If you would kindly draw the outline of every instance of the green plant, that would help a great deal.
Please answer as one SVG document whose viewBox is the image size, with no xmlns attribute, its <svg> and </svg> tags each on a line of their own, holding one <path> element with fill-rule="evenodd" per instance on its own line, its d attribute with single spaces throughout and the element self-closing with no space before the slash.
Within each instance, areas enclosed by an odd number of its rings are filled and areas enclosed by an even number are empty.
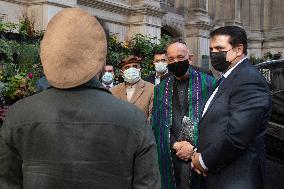
<svg viewBox="0 0 284 189">
<path fill-rule="evenodd" d="M 160 39 L 158 44 L 157 42 L 154 47 L 154 51 L 156 51 L 165 50 L 165 49 L 167 45 L 172 39 L 172 37 L 167 35 L 163 35 Z"/>
<path fill-rule="evenodd" d="M 154 51 L 158 50 L 165 49 L 166 44 L 171 40 L 171 37 L 167 36 L 163 36 L 160 40 L 157 40 L 157 38 L 152 38 L 148 36 L 145 36 L 141 34 L 137 34 L 129 41 L 127 41 L 123 43 L 118 41 L 116 36 L 111 36 L 108 40 L 108 46 L 107 63 L 113 65 L 115 68 L 119 62 L 124 58 L 128 56 L 133 55 L 138 56 L 142 58 L 142 74 L 141 72 L 142 77 L 146 77 L 147 76 L 154 71 L 154 67 L 152 63 Z M 117 72 L 117 77 L 119 73 Z"/>
<path fill-rule="evenodd" d="M 0 39 L 0 53 L 2 57 L 0 61 L 0 81 L 4 83 L 5 85 L 3 93 L 3 96 L 13 102 L 20 99 L 30 95 L 35 92 L 35 84 L 37 80 L 41 77 L 43 72 L 42 67 L 40 64 L 39 55 L 39 44 L 37 43 L 33 44 L 29 43 L 19 43 L 15 41 L 5 40 Z"/>
<path fill-rule="evenodd" d="M 262 57 L 249 56 L 251 57 L 249 58 L 251 63 L 254 65 L 265 61 L 266 60 Z"/>
<path fill-rule="evenodd" d="M 4 32 L 5 30 L 5 26 L 3 22 L 1 20 L 0 23 L 0 32 Z"/>
<path fill-rule="evenodd" d="M 4 23 L 5 22 L 0 22 L 0 31 L 3 32 L 10 32 L 14 31 L 18 29 L 18 24 L 10 22 Z"/>
<path fill-rule="evenodd" d="M 153 72 L 154 72 L 154 66 L 152 63 L 154 52 L 158 50 L 165 50 L 166 46 L 169 42 L 171 40 L 171 36 L 164 36 L 160 39 L 158 41 L 156 37 L 152 38 L 148 36 L 145 36 L 140 34 L 136 34 L 131 41 L 130 44 L 132 50 L 132 54 L 136 55 L 142 58 L 143 58 L 142 67 L 142 74 L 141 72 L 142 78 L 148 77 L 147 76 Z"/>
<path fill-rule="evenodd" d="M 28 74 L 22 73 L 11 77 L 7 78 L 7 82 L 5 84 L 5 88 L 3 93 L 4 95 L 12 100 L 18 100 L 20 99 L 28 96 L 35 93 L 34 81 L 33 80 Z"/>
<path fill-rule="evenodd" d="M 19 33 L 30 37 L 33 37 L 37 35 L 37 33 L 34 26 L 34 20 L 33 20 L 25 14 L 24 14 L 20 20 L 19 23 Z"/>
<path fill-rule="evenodd" d="M 277 57 L 278 59 L 281 58 L 282 54 L 282 52 L 279 52 L 275 54 L 273 54 L 269 51 L 267 52 L 261 57 L 256 57 L 253 55 L 249 56 L 251 57 L 249 58 L 251 63 L 255 65 L 255 64 L 259 64 L 259 63 L 272 60 Z"/>
<path fill-rule="evenodd" d="M 20 99 L 35 93 L 35 84 L 38 79 L 43 76 L 43 71 L 39 56 L 39 41 L 35 40 L 32 41 L 18 42 L 5 39 L 0 39 L 0 81 L 4 83 L 4 88 L 3 95 L 6 100 L 14 102 Z M 116 36 L 110 36 L 108 40 L 108 46 L 107 63 L 117 67 L 117 64 L 124 58 L 131 55 L 135 55 L 140 57 L 143 59 L 142 66 L 143 70 L 142 73 L 142 77 L 146 76 L 154 70 L 152 62 L 154 51 L 164 49 L 171 37 L 164 37 L 159 40 L 150 37 L 137 34 L 129 41 L 123 42 L 119 42 Z M 20 25 L 20 31 L 22 35 L 30 35 L 32 33 L 36 39 L 42 39 L 44 32 L 34 32 L 33 27 L 30 26 L 34 24 L 23 18 Z M 118 68 L 116 74 L 119 75 Z M 4 27 L 1 24 L 0 27 Z"/>
<path fill-rule="evenodd" d="M 19 69 L 19 73 L 25 72 L 26 73 L 27 73 L 33 70 L 34 66 L 34 65 L 39 63 L 39 44 L 29 44 L 25 43 L 20 45 L 21 47 L 18 51 L 18 55 L 15 60 L 15 62 L 17 65 Z"/>
<path fill-rule="evenodd" d="M 119 42 L 116 36 L 114 35 L 113 35 L 109 37 L 108 42 L 108 48 L 107 59 L 107 63 L 113 65 L 115 68 L 117 65 L 122 59 L 131 54 L 130 50 L 127 44 L 125 43 Z"/>
<path fill-rule="evenodd" d="M 10 76 L 15 74 L 18 72 L 17 67 L 14 60 L 14 57 L 18 55 L 18 51 L 21 45 L 14 41 L 11 41 L 0 39 L 0 54 L 1 56 L 0 61 L 0 65 L 4 70 L 5 76 Z"/>
</svg>

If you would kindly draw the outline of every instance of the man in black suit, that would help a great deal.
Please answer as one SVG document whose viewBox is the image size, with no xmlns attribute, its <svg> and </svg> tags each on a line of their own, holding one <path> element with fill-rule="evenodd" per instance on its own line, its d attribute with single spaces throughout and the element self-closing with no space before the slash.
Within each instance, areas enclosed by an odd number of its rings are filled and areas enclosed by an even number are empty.
<svg viewBox="0 0 284 189">
<path fill-rule="evenodd" d="M 155 85 L 157 85 L 166 78 L 170 76 L 172 74 L 168 73 L 167 65 L 167 61 L 166 52 L 165 50 L 161 50 L 159 51 L 155 51 L 154 54 L 154 58 L 153 63 L 155 67 L 155 73 L 151 74 L 147 77 L 146 76 L 145 81 L 147 81 Z"/>
<path fill-rule="evenodd" d="M 199 125 L 199 135 L 197 151 L 192 158 L 192 164 L 197 172 L 206 175 L 207 189 L 256 189 L 263 188 L 263 173 L 265 154 L 264 137 L 271 110 L 271 99 L 268 86 L 264 78 L 254 66 L 250 64 L 247 58 L 247 39 L 245 31 L 241 28 L 236 26 L 226 26 L 217 29 L 210 34 L 210 57 L 212 66 L 218 71 L 222 72 L 223 76 L 215 90 L 206 103 Z"/>
</svg>

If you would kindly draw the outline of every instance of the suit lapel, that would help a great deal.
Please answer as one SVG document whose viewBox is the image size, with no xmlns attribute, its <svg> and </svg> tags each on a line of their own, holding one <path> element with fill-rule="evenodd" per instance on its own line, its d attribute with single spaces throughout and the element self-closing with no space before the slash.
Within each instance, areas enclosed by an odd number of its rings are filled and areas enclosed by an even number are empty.
<svg viewBox="0 0 284 189">
<path fill-rule="evenodd" d="M 151 83 L 155 84 L 156 73 L 155 73 L 153 74 L 152 74 L 150 79 L 151 81 Z"/>
<path fill-rule="evenodd" d="M 127 102 L 127 96 L 125 83 L 123 83 L 122 85 L 121 83 L 120 92 L 120 96 L 122 100 L 126 100 Z"/>
<path fill-rule="evenodd" d="M 203 117 L 202 118 L 206 116 L 206 115 L 210 110 L 210 109 L 215 102 L 215 101 L 218 97 L 219 96 L 223 93 L 230 84 L 235 76 L 235 75 L 234 73 L 234 77 L 230 77 L 226 78 L 221 86 L 219 86 L 218 90 L 213 98 L 210 103 Z"/>
<path fill-rule="evenodd" d="M 144 92 L 145 82 L 141 79 L 138 83 L 136 87 L 133 95 L 129 102 L 133 104 L 136 102 L 143 93 Z"/>
<path fill-rule="evenodd" d="M 215 102 L 218 97 L 219 96 L 229 87 L 232 85 L 234 79 L 237 75 L 237 74 L 242 67 L 247 63 L 247 59 L 245 60 L 232 71 L 226 79 L 225 77 L 223 84 L 219 86 L 218 90 L 210 103 L 204 115 L 201 119 L 200 122 L 201 122 L 206 115 L 210 110 L 210 109 Z"/>
</svg>

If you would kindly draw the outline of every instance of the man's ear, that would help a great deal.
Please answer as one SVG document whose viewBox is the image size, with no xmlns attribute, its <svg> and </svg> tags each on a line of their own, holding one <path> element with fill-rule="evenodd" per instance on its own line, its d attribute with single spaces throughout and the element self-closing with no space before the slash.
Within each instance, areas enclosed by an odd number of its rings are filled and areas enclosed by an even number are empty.
<svg viewBox="0 0 284 189">
<path fill-rule="evenodd" d="M 119 72 L 122 77 L 124 73 L 123 73 L 122 69 L 119 69 Z"/>
<path fill-rule="evenodd" d="M 188 60 L 191 61 L 193 60 L 193 56 L 195 56 L 193 54 L 189 54 Z"/>
<path fill-rule="evenodd" d="M 244 47 L 243 44 L 241 44 L 236 47 L 237 49 L 237 55 L 240 56 L 242 55 L 244 51 Z"/>
</svg>

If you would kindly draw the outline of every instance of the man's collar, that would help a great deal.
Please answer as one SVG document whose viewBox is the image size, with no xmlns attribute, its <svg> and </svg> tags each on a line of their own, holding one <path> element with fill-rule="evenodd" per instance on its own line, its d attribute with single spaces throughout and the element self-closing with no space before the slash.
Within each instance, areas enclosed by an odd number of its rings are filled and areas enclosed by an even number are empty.
<svg viewBox="0 0 284 189">
<path fill-rule="evenodd" d="M 135 88 L 138 84 L 139 86 L 143 84 L 142 80 L 143 81 L 141 78 L 136 82 L 136 83 L 132 85 L 127 85 L 125 82 L 125 87 L 129 89 L 131 88 Z"/>
<path fill-rule="evenodd" d="M 167 74 L 168 72 L 167 70 L 163 75 L 159 76 L 157 72 L 155 72 L 155 78 L 161 77 Z"/>
<path fill-rule="evenodd" d="M 101 84 L 105 87 L 107 87 L 107 86 L 111 88 L 112 87 L 114 86 L 113 81 L 112 83 L 107 85 L 103 83 Z"/>
<path fill-rule="evenodd" d="M 232 71 L 242 62 L 246 59 L 247 59 L 247 56 L 245 56 L 245 57 L 238 62 L 238 63 L 228 70 L 223 74 L 223 77 L 227 78 Z"/>
<path fill-rule="evenodd" d="M 99 80 L 94 77 L 95 78 L 93 78 L 86 83 L 80 86 L 91 88 L 97 88 L 105 91 L 109 93 L 110 93 L 102 84 Z"/>
</svg>

